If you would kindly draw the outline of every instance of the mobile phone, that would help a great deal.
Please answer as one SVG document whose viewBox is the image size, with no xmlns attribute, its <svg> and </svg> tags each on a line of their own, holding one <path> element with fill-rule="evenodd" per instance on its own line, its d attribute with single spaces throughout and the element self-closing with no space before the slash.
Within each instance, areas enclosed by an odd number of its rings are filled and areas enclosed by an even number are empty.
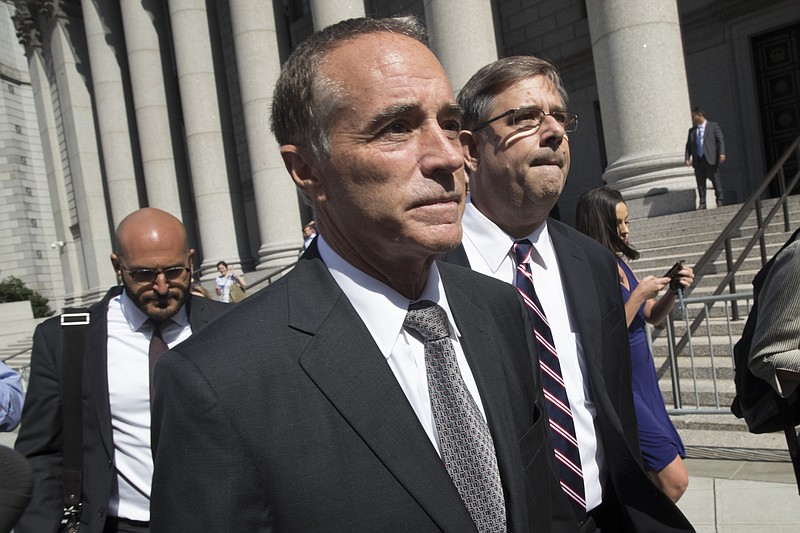
<svg viewBox="0 0 800 533">
<path fill-rule="evenodd" d="M 684 261 L 680 260 L 673 265 L 662 277 L 665 277 L 674 278 L 683 267 Z"/>
</svg>

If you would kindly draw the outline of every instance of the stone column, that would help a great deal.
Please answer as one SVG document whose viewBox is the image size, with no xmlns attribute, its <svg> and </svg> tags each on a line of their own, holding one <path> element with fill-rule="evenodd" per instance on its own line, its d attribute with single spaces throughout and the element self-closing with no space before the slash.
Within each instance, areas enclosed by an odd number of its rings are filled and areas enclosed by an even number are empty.
<svg viewBox="0 0 800 533">
<path fill-rule="evenodd" d="M 81 4 L 88 48 L 100 140 L 114 228 L 127 215 L 139 208 L 139 203 L 131 135 L 122 78 L 119 56 L 123 54 L 124 45 L 121 38 L 122 31 L 118 24 L 118 17 L 111 14 L 115 3 L 97 3 L 92 0 L 82 0 Z"/>
<path fill-rule="evenodd" d="M 301 223 L 296 189 L 285 169 L 276 140 L 270 130 L 270 115 L 273 89 L 280 72 L 280 59 L 273 6 L 260 0 L 229 0 L 245 127 L 249 150 L 249 154 L 258 224 L 261 242 L 258 254 L 257 271 L 277 268 L 294 262 L 302 245 Z"/>
<path fill-rule="evenodd" d="M 167 32 L 161 16 L 163 9 L 159 0 L 147 0 L 135 1 L 125 0 L 119 3 L 122 17 L 134 105 L 141 149 L 142 165 L 147 192 L 147 206 L 159 208 L 172 214 L 187 223 L 192 217 L 184 216 L 179 188 L 179 180 L 188 181 L 185 167 L 179 174 L 175 166 L 182 164 L 183 158 L 174 153 L 172 130 L 168 102 L 167 85 L 163 72 L 162 52 L 159 42 L 159 32 Z M 184 204 L 191 203 L 189 198 L 184 198 Z M 82 0 L 93 4 L 95 0 Z"/>
<path fill-rule="evenodd" d="M 491 0 L 460 0 L 457 7 L 452 3 L 439 0 L 425 0 L 424 7 L 427 26 L 430 32 L 432 48 L 444 67 L 456 94 L 479 68 L 498 59 L 497 46 Z"/>
<path fill-rule="evenodd" d="M 82 264 L 78 275 L 83 276 L 85 290 L 83 295 L 87 301 L 97 301 L 116 281 L 109 257 L 112 247 L 110 228 L 105 202 L 91 98 L 86 79 L 79 70 L 80 64 L 75 55 L 85 60 L 85 51 L 80 48 L 80 40 L 70 40 L 65 33 L 63 23 L 60 19 L 52 27 L 49 41 L 55 80 L 68 164 L 65 179 L 70 183 L 75 212 L 69 219 L 70 241 L 78 247 L 77 255 Z M 69 20 L 74 27 L 76 21 Z"/>
<path fill-rule="evenodd" d="M 690 105 L 676 0 L 655 0 L 648 2 L 633 0 L 589 0 L 586 4 L 609 165 L 603 176 L 609 186 L 620 191 L 630 205 L 632 216 L 640 218 L 694 209 L 695 184 L 692 170 L 684 165 L 684 149 L 690 121 Z"/>
<path fill-rule="evenodd" d="M 51 92 L 47 76 L 40 53 L 40 49 L 36 48 L 28 48 L 28 61 L 42 147 L 44 163 L 47 175 L 56 234 L 56 250 L 59 254 L 64 286 L 64 298 L 69 305 L 76 303 L 76 299 L 85 289 L 84 278 L 82 274 L 77 249 L 69 231 L 70 224 L 69 204 L 64 174 L 59 155 L 59 145 Z"/>
<path fill-rule="evenodd" d="M 310 0 L 310 5 L 314 29 L 318 31 L 326 27 L 347 19 L 365 17 L 364 0 Z"/>
<path fill-rule="evenodd" d="M 218 260 L 225 260 L 231 268 L 240 269 L 241 261 L 238 249 L 234 205 L 242 199 L 235 197 L 229 183 L 230 176 L 224 143 L 221 113 L 217 90 L 209 27 L 209 17 L 204 0 L 169 0 L 169 9 L 179 87 L 184 118 L 185 133 L 201 242 L 203 250 L 203 262 L 200 266 L 203 271 L 211 271 Z M 238 173 L 231 178 L 239 180 Z"/>
</svg>

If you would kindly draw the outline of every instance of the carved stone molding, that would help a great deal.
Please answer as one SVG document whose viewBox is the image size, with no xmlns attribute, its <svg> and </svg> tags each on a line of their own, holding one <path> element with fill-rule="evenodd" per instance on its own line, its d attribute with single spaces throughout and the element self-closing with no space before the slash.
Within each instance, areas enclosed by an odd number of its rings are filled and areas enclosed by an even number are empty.
<svg viewBox="0 0 800 533">
<path fill-rule="evenodd" d="M 26 48 L 41 46 L 41 33 L 38 26 L 38 15 L 37 2 L 26 0 L 14 0 L 15 14 L 11 17 L 15 26 L 17 39 Z"/>
</svg>

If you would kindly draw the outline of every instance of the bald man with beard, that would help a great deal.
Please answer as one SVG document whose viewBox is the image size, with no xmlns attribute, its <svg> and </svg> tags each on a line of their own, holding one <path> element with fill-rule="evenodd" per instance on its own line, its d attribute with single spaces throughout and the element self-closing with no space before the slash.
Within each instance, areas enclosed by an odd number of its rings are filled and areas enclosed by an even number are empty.
<svg viewBox="0 0 800 533">
<path fill-rule="evenodd" d="M 149 532 L 150 487 L 153 467 L 150 446 L 150 344 L 157 330 L 169 348 L 195 333 L 226 308 L 225 304 L 203 298 L 191 299 L 190 290 L 194 249 L 189 247 L 184 226 L 177 218 L 159 209 L 143 208 L 127 216 L 116 230 L 116 249 L 111 255 L 111 263 L 121 284 L 109 290 L 100 302 L 90 307 L 83 361 L 83 452 L 81 532 Z M 19 533 L 55 532 L 61 519 L 64 502 L 62 491 L 62 429 L 61 400 L 62 376 L 63 334 L 59 316 L 36 327 L 32 352 L 30 380 L 16 450 L 28 457 L 34 471 L 34 495 L 25 513 L 14 530 Z"/>
</svg>

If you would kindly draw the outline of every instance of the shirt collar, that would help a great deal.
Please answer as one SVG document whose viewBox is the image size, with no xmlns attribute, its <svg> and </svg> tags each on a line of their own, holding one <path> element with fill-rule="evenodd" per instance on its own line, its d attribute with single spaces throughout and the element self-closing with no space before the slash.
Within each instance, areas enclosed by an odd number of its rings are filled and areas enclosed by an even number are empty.
<svg viewBox="0 0 800 533">
<path fill-rule="evenodd" d="M 470 240 L 493 273 L 497 273 L 515 241 L 476 208 L 469 197 L 467 201 L 462 222 L 464 229 L 464 238 Z"/>
<path fill-rule="evenodd" d="M 469 197 L 466 205 L 462 223 L 465 229 L 464 238 L 469 239 L 481 255 L 494 274 L 498 271 L 506 258 L 510 255 L 513 259 L 514 255 L 512 249 L 515 240 L 501 229 L 476 208 Z M 550 259 L 555 256 L 549 236 L 547 221 L 546 221 L 525 238 L 529 239 L 534 247 L 530 258 L 547 270 Z"/>
<path fill-rule="evenodd" d="M 322 235 L 318 235 L 317 240 L 320 257 L 343 292 L 353 306 L 370 333 L 384 357 L 388 358 L 403 328 L 403 324 L 409 305 L 412 301 L 390 287 L 353 266 L 330 247 Z M 451 333 L 460 337 L 447 301 L 438 268 L 435 262 L 431 266 L 429 276 L 424 289 L 418 300 L 430 300 L 441 306 L 447 314 Z"/>
<path fill-rule="evenodd" d="M 121 293 L 113 299 L 119 304 L 123 314 L 132 331 L 138 331 L 145 323 L 149 318 L 146 314 L 137 307 L 131 298 L 127 296 L 127 292 L 124 288 Z M 172 322 L 176 323 L 182 327 L 188 326 L 188 316 L 186 312 L 186 306 L 182 305 L 178 312 L 166 322 L 163 326 L 167 326 Z"/>
</svg>

